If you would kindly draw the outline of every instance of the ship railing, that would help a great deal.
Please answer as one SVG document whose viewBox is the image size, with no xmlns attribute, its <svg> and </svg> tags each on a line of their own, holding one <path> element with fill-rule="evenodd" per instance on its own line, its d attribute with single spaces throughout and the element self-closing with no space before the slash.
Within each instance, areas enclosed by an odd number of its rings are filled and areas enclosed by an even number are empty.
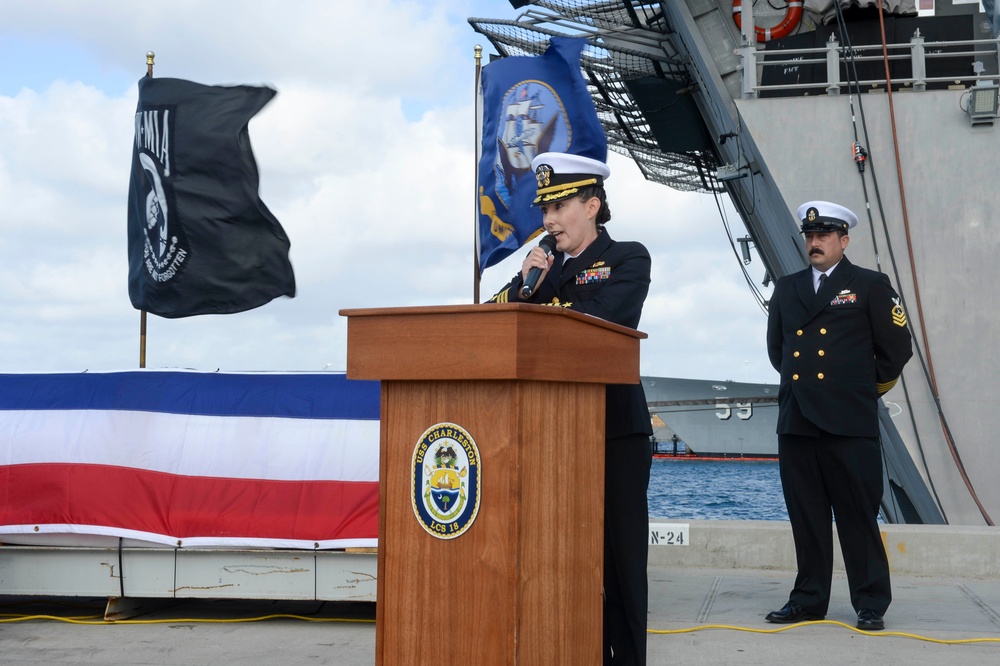
<svg viewBox="0 0 1000 666">
<path fill-rule="evenodd" d="M 886 44 L 886 56 L 882 54 L 883 44 L 842 46 L 832 34 L 825 47 L 760 51 L 754 46 L 741 47 L 742 93 L 743 98 L 757 98 L 762 91 L 825 89 L 827 95 L 838 95 L 845 86 L 872 87 L 885 86 L 888 82 L 883 78 L 859 80 L 855 83 L 843 81 L 841 68 L 856 63 L 909 60 L 911 77 L 892 78 L 893 85 L 908 87 L 915 91 L 924 91 L 929 83 L 945 83 L 953 85 L 973 84 L 998 80 L 998 74 L 984 74 L 986 58 L 991 59 L 994 71 L 1000 71 L 1000 39 L 960 40 L 926 42 L 918 29 L 908 43 Z M 826 80 L 803 83 L 760 83 L 764 69 L 770 67 L 798 67 L 825 64 Z M 972 72 L 950 74 L 946 76 L 927 76 L 927 61 L 932 60 L 946 60 L 970 56 L 978 60 L 973 62 Z M 969 50 L 948 50 L 954 48 L 966 48 Z"/>
</svg>

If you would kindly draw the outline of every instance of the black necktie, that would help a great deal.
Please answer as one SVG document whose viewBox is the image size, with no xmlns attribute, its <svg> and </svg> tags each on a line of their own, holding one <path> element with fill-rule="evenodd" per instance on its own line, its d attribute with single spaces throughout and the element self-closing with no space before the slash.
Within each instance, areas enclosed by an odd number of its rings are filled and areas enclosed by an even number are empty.
<svg viewBox="0 0 1000 666">
<path fill-rule="evenodd" d="M 828 276 L 824 273 L 819 274 L 819 281 L 817 289 L 817 293 L 822 289 L 824 282 L 827 277 Z"/>
</svg>

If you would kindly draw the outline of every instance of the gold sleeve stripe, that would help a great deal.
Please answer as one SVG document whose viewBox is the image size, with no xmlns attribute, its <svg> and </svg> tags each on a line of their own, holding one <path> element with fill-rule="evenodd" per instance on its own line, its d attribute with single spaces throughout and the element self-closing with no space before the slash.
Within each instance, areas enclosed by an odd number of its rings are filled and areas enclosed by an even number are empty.
<svg viewBox="0 0 1000 666">
<path fill-rule="evenodd" d="M 504 304 L 509 302 L 509 288 L 494 295 L 488 302 Z"/>
<path fill-rule="evenodd" d="M 890 381 L 881 383 L 877 383 L 877 392 L 880 396 L 886 393 L 895 386 L 898 380 L 898 376 Z"/>
</svg>

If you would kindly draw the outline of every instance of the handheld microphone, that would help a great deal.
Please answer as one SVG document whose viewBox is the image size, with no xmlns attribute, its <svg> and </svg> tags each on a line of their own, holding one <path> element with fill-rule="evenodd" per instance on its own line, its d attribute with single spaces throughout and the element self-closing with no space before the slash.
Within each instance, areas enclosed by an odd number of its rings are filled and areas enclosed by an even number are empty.
<svg viewBox="0 0 1000 666">
<path fill-rule="evenodd" d="M 535 289 L 542 272 L 542 269 L 533 266 L 529 271 L 521 290 L 521 298 L 525 299 L 531 296 Z M 546 257 L 551 256 L 555 248 L 556 241 L 553 235 L 545 235 L 538 244 L 545 251 Z"/>
</svg>

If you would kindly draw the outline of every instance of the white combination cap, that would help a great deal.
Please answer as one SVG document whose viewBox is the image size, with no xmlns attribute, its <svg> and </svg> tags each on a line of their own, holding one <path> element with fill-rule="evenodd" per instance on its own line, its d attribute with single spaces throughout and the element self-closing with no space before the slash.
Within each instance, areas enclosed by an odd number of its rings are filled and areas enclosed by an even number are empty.
<svg viewBox="0 0 1000 666">
<path fill-rule="evenodd" d="M 555 152 L 547 152 L 537 155 L 532 161 L 532 170 L 536 173 L 537 191 L 533 205 L 543 204 L 568 198 L 578 193 L 581 188 L 593 185 L 603 185 L 603 181 L 610 176 L 610 169 L 607 164 L 599 160 L 579 155 Z"/>
<path fill-rule="evenodd" d="M 801 222 L 801 233 L 820 231 L 842 231 L 846 233 L 858 224 L 858 219 L 854 212 L 847 208 L 838 204 L 824 201 L 812 201 L 801 204 L 796 212 Z"/>
</svg>

